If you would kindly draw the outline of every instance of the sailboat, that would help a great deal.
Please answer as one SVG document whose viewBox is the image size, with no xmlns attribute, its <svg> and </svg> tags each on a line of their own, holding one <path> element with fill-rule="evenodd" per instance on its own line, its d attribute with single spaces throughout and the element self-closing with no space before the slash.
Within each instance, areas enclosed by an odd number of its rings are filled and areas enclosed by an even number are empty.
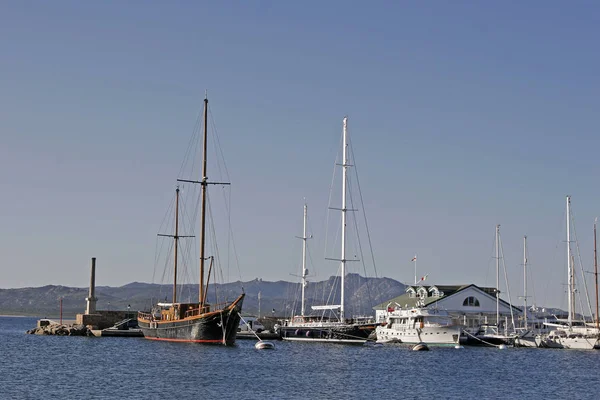
<svg viewBox="0 0 600 400">
<path fill-rule="evenodd" d="M 596 310 L 596 326 L 592 327 L 584 320 L 576 320 L 575 305 L 575 271 L 571 249 L 570 225 L 571 221 L 571 196 L 566 196 L 566 233 L 567 255 L 568 291 L 568 319 L 559 319 L 555 322 L 547 322 L 544 324 L 552 329 L 548 334 L 536 336 L 535 340 L 537 347 L 573 349 L 596 349 L 600 348 L 600 329 L 598 329 L 598 313 Z M 596 270 L 596 294 L 598 293 L 597 280 L 596 234 L 596 223 L 594 223 L 594 262 Z M 596 295 L 596 300 L 598 303 L 598 298 Z"/>
<path fill-rule="evenodd" d="M 206 208 L 207 186 L 216 182 L 209 182 L 207 178 L 207 127 L 208 99 L 204 98 L 203 126 L 203 142 L 202 181 L 197 181 L 177 179 L 181 182 L 201 184 L 200 246 L 200 264 L 199 297 L 197 302 L 182 303 L 177 301 L 177 252 L 179 238 L 184 237 L 179 235 L 178 228 L 179 188 L 176 193 L 175 230 L 173 237 L 175 254 L 172 303 L 159 303 L 150 312 L 138 312 L 138 324 L 146 339 L 214 344 L 231 345 L 235 344 L 236 335 L 240 320 L 242 307 L 245 294 L 241 293 L 234 301 L 223 304 L 211 304 L 207 303 L 208 286 L 213 265 L 214 257 L 206 257 L 205 253 L 206 227 Z M 205 263 L 209 258 L 211 262 L 206 282 L 204 278 Z"/>
<path fill-rule="evenodd" d="M 467 337 L 463 339 L 465 345 L 482 346 L 487 346 L 514 345 L 514 335 L 508 334 L 507 323 L 504 324 L 504 329 L 502 329 L 500 318 L 500 290 L 499 286 L 500 282 L 500 225 L 496 225 L 495 242 L 496 276 L 496 319 L 495 324 L 482 324 L 474 334 L 467 334 Z M 512 305 L 509 297 L 509 305 L 511 308 L 511 315 L 512 313 Z"/>
<path fill-rule="evenodd" d="M 313 311 L 330 312 L 339 311 L 337 318 L 332 318 L 321 314 L 317 315 L 306 315 L 305 310 L 305 300 L 304 293 L 307 272 L 306 265 L 306 224 L 307 206 L 304 206 L 303 262 L 302 269 L 302 297 L 301 314 L 294 316 L 280 327 L 280 332 L 283 340 L 292 341 L 317 342 L 327 342 L 357 344 L 365 343 L 371 334 L 375 331 L 376 325 L 373 319 L 368 317 L 352 318 L 346 318 L 345 313 L 344 283 L 347 259 L 346 254 L 346 215 L 348 211 L 346 199 L 347 193 L 346 187 L 347 183 L 347 170 L 350 165 L 348 161 L 347 122 L 347 116 L 343 120 L 343 137 L 342 150 L 343 154 L 342 169 L 342 207 L 338 210 L 342 212 L 341 235 L 341 257 L 335 261 L 340 261 L 340 305 L 323 305 L 310 307 Z"/>
</svg>

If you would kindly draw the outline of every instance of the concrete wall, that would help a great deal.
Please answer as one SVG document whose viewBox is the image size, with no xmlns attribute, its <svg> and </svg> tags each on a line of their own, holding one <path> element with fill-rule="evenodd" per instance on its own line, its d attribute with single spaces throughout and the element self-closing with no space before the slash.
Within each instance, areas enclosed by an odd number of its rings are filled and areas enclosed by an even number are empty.
<svg viewBox="0 0 600 400">
<path fill-rule="evenodd" d="M 111 327 L 116 323 L 128 318 L 137 318 L 137 311 L 96 311 L 96 314 L 77 314 L 76 319 L 76 323 L 81 325 L 90 326 L 94 329 L 99 329 L 99 330 Z"/>
</svg>

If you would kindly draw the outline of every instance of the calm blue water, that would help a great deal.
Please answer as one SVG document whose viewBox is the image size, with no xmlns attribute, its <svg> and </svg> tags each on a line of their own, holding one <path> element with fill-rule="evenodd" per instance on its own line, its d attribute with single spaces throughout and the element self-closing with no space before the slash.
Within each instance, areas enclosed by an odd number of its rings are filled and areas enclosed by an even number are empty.
<svg viewBox="0 0 600 400">
<path fill-rule="evenodd" d="M 149 341 L 142 338 L 87 338 L 26 335 L 25 330 L 35 327 L 36 318 L 0 317 L 0 399 L 77 398 L 103 399 L 123 397 L 146 399 L 174 398 L 295 399 L 369 399 L 425 398 L 430 399 L 470 399 L 551 398 L 600 399 L 600 351 L 573 351 L 541 349 L 435 348 L 428 352 L 413 352 L 398 346 L 372 347 L 277 342 L 275 351 L 254 350 L 254 341 L 239 341 L 235 348 Z"/>
</svg>

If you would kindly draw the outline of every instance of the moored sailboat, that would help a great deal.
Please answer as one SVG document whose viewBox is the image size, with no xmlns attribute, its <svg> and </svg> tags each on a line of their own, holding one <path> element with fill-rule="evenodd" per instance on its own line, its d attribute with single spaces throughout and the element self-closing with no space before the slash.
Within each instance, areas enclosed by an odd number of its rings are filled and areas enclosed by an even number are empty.
<svg viewBox="0 0 600 400">
<path fill-rule="evenodd" d="M 289 320 L 285 321 L 280 331 L 283 340 L 311 342 L 326 342 L 363 344 L 375 330 L 376 325 L 373 319 L 369 317 L 346 318 L 345 309 L 344 289 L 346 270 L 346 263 L 349 261 L 346 256 L 346 214 L 349 210 L 346 201 L 347 168 L 351 166 L 348 161 L 347 122 L 347 117 L 343 119 L 342 168 L 342 206 L 338 210 L 342 212 L 341 235 L 341 257 L 335 261 L 340 261 L 340 304 L 334 305 L 311 306 L 311 310 L 323 312 L 319 315 L 306 315 L 304 291 L 306 284 L 306 276 L 307 272 L 306 265 L 306 204 L 304 208 L 303 262 L 302 269 L 302 297 L 301 314 L 294 316 Z M 323 315 L 328 311 L 332 313 L 339 312 L 333 317 Z"/>
<path fill-rule="evenodd" d="M 495 242 L 496 277 L 496 289 L 495 293 L 496 301 L 496 319 L 495 324 L 486 324 L 480 325 L 477 331 L 473 334 L 469 333 L 465 331 L 466 336 L 463 336 L 462 341 L 465 345 L 480 346 L 500 346 L 513 345 L 515 335 L 508 332 L 508 324 L 506 320 L 503 327 L 500 318 L 500 260 L 501 256 L 500 249 L 500 225 L 496 225 Z M 509 304 L 512 316 L 513 312 L 509 293 Z M 514 326 L 514 321 L 512 325 Z"/>
<path fill-rule="evenodd" d="M 202 181 L 197 181 L 177 179 L 182 182 L 196 183 L 201 185 L 200 244 L 200 265 L 199 294 L 198 301 L 182 303 L 177 301 L 177 253 L 179 236 L 178 227 L 179 188 L 176 193 L 175 231 L 173 237 L 175 245 L 174 252 L 175 256 L 172 303 L 159 303 L 150 311 L 138 313 L 138 324 L 146 339 L 230 345 L 234 345 L 235 341 L 245 294 L 241 293 L 234 301 L 221 304 L 211 304 L 207 303 L 208 286 L 215 257 L 206 257 L 205 252 L 206 209 L 207 185 L 216 183 L 207 181 L 207 125 L 208 99 L 205 97 L 203 119 L 204 125 L 203 140 Z M 207 278 L 205 283 L 205 261 L 211 261 Z M 224 185 L 227 183 L 218 183 Z"/>
<path fill-rule="evenodd" d="M 537 347 L 572 349 L 596 349 L 600 348 L 600 329 L 598 329 L 598 312 L 596 309 L 596 322 L 595 326 L 591 326 L 584 320 L 577 320 L 575 310 L 575 296 L 576 292 L 575 283 L 575 271 L 571 249 L 571 230 L 570 226 L 571 222 L 571 196 L 566 196 L 566 233 L 567 255 L 568 293 L 568 318 L 565 320 L 562 319 L 555 322 L 546 322 L 545 325 L 552 329 L 548 334 L 536 336 L 535 340 Z M 594 260 L 596 280 L 596 307 L 598 310 L 598 300 L 596 242 L 596 221 L 594 224 Z"/>
</svg>

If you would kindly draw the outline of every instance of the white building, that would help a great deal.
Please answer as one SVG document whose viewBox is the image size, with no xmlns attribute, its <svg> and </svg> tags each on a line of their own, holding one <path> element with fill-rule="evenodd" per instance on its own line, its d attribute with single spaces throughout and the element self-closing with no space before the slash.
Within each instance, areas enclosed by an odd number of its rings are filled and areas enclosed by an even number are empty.
<svg viewBox="0 0 600 400">
<path fill-rule="evenodd" d="M 476 330 L 481 324 L 496 324 L 496 289 L 479 287 L 473 284 L 468 285 L 437 285 L 429 286 L 419 285 L 406 287 L 406 293 L 372 308 L 376 311 L 376 319 L 379 323 L 384 321 L 384 312 L 390 308 L 414 308 L 419 300 L 427 308 L 436 308 L 447 310 L 455 320 L 455 322 L 464 325 L 468 331 Z M 499 305 L 500 325 L 511 326 L 513 317 L 516 325 L 521 314 L 521 309 L 511 305 L 500 298 Z"/>
</svg>

